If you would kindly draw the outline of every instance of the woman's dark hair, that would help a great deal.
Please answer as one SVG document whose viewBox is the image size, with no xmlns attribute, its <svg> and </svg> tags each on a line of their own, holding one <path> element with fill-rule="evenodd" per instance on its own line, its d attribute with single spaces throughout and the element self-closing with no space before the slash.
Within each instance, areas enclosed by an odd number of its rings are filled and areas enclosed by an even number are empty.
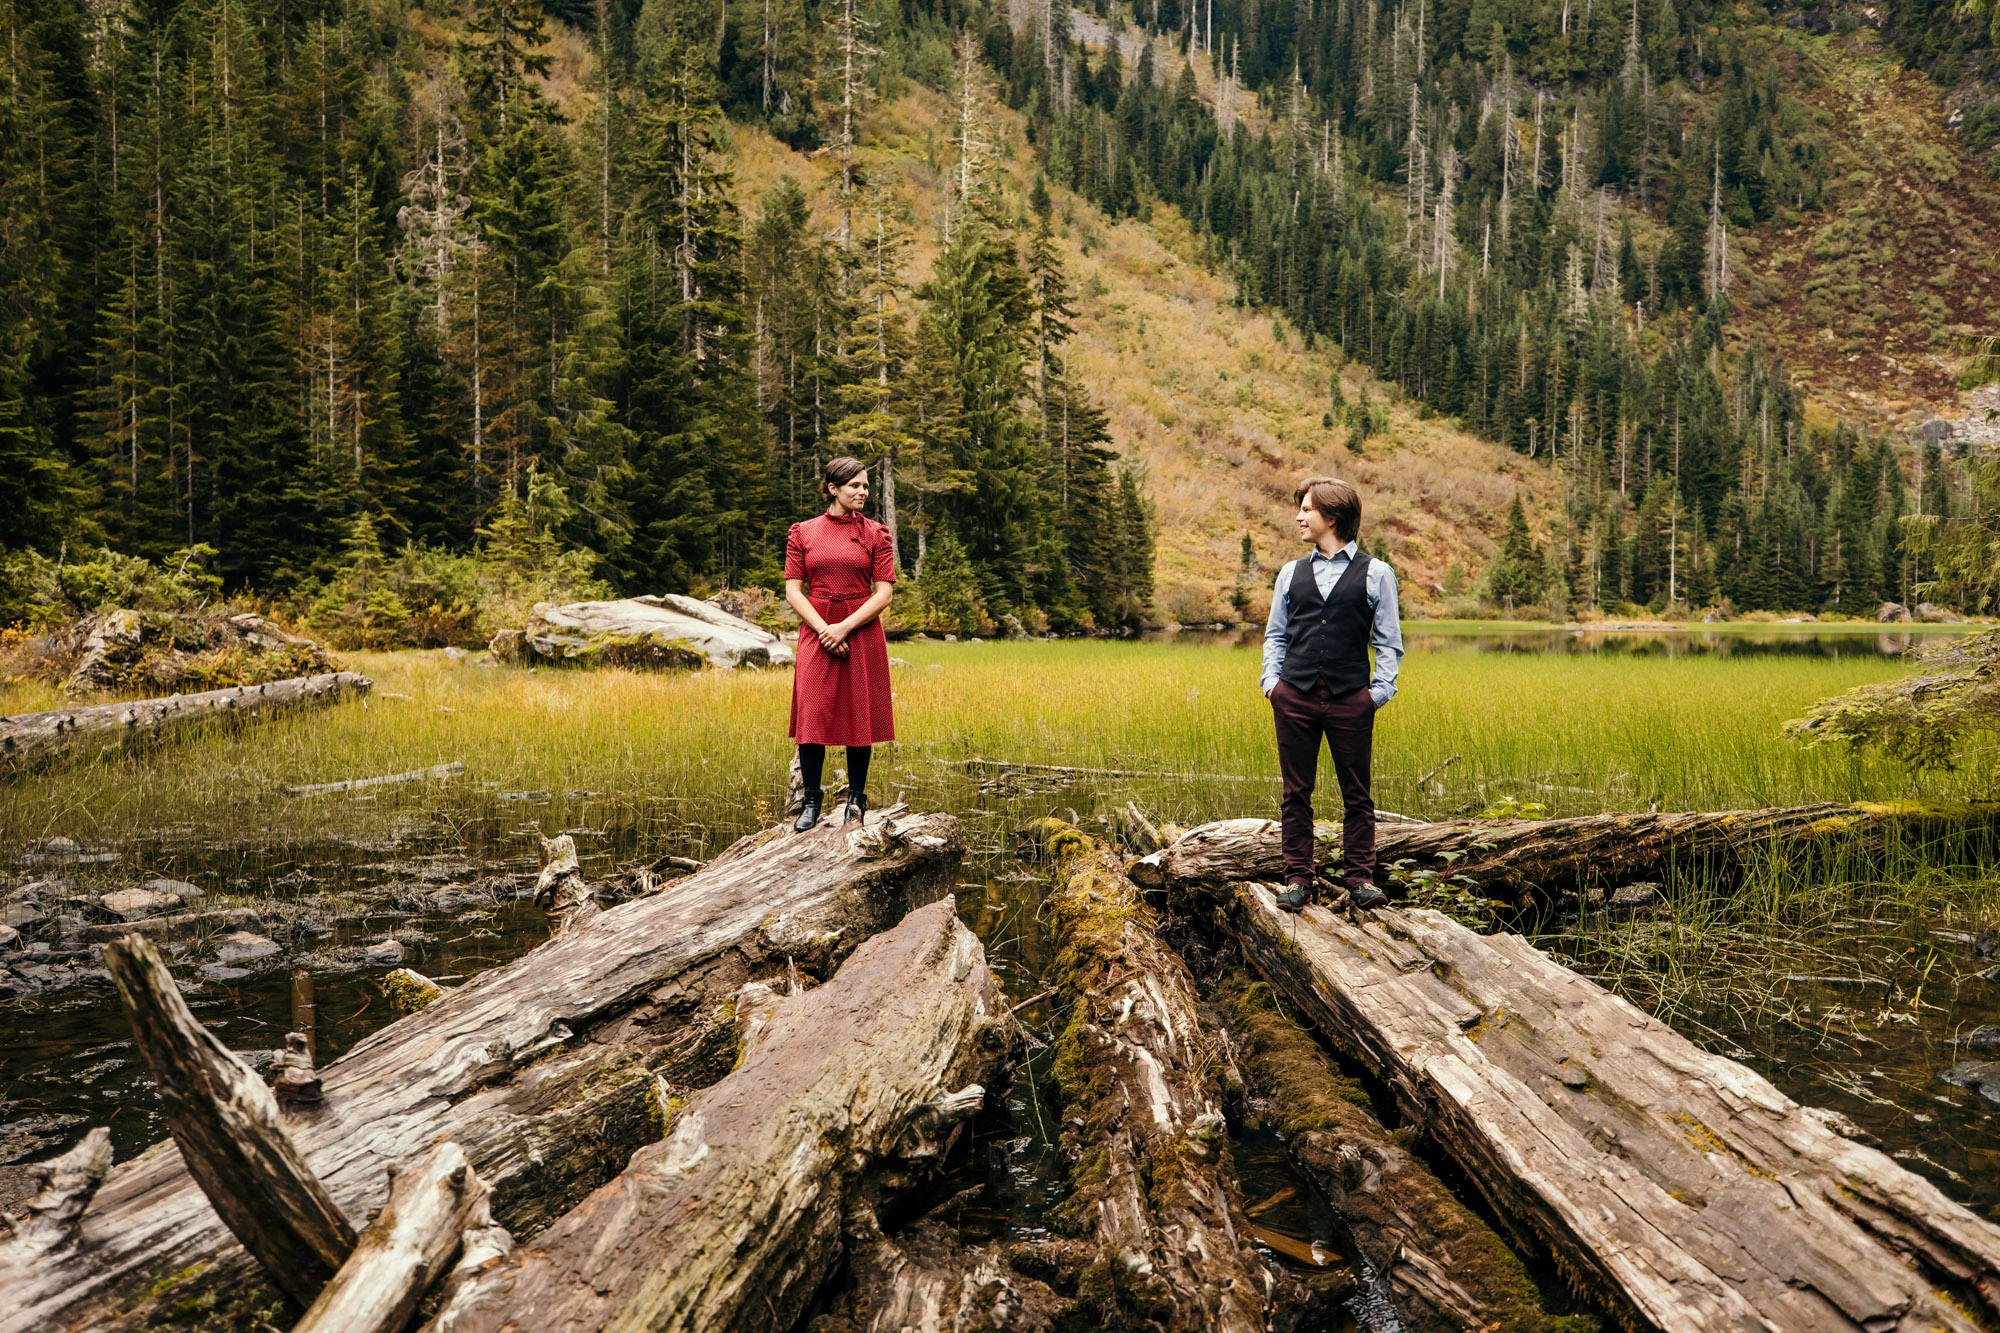
<svg viewBox="0 0 2000 1333">
<path fill-rule="evenodd" d="M 822 484 L 822 498 L 830 500 L 834 491 L 850 482 L 858 475 L 866 471 L 866 465 L 858 459 L 848 456 L 841 456 L 830 460 L 824 468 Z"/>
</svg>

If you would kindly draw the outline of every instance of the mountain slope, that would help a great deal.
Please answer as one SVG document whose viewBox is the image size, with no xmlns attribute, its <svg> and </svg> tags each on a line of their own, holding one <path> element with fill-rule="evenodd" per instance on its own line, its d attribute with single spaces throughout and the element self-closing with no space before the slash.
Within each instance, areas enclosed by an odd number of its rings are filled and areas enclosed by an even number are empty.
<svg viewBox="0 0 2000 1333">
<path fill-rule="evenodd" d="M 1364 544 L 1396 565 L 1413 608 L 1436 608 L 1454 562 L 1471 578 L 1488 562 L 1517 489 L 1533 512 L 1547 507 L 1561 485 L 1547 468 L 1419 412 L 1357 364 L 1336 367 L 1340 353 L 1326 341 L 1309 351 L 1298 333 L 1267 313 L 1236 306 L 1228 282 L 1196 261 L 1195 237 L 1172 208 L 1158 206 L 1151 221 L 1109 221 L 1085 199 L 1052 188 L 1060 245 L 1074 281 L 1078 317 L 1067 360 L 1109 416 L 1116 449 L 1143 468 L 1157 515 L 1157 600 L 1161 617 L 1184 624 L 1230 618 L 1246 531 L 1258 555 L 1249 613 L 1262 615 L 1270 576 L 1297 549 L 1290 520 L 1296 481 L 1317 472 L 1346 477 L 1364 491 Z M 869 111 L 861 155 L 869 180 L 894 182 L 895 197 L 908 204 L 914 233 L 904 277 L 923 282 L 938 251 L 944 198 L 940 166 L 951 111 L 938 94 L 919 88 Z M 747 218 L 781 175 L 796 179 L 813 203 L 815 223 L 832 232 L 838 185 L 829 164 L 789 149 L 756 126 L 735 125 L 731 136 L 739 202 Z M 1017 206 L 1034 186 L 1034 165 L 1017 116 L 996 115 L 1007 193 Z M 1368 399 L 1386 411 L 1387 427 L 1352 454 L 1340 416 L 1326 426 L 1335 372 L 1347 403 Z"/>
</svg>

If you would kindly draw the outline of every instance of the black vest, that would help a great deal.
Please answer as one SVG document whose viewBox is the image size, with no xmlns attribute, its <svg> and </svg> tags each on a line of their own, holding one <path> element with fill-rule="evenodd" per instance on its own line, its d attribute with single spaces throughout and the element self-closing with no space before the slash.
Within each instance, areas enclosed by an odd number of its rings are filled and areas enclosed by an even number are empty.
<svg viewBox="0 0 2000 1333">
<path fill-rule="evenodd" d="M 1303 692 L 1323 679 L 1329 691 L 1337 696 L 1369 686 L 1371 673 L 1367 654 L 1374 615 L 1365 583 L 1371 558 L 1357 546 L 1350 564 L 1327 595 L 1321 596 L 1311 568 L 1311 555 L 1297 561 L 1287 592 L 1289 611 L 1287 648 L 1280 672 L 1281 679 Z"/>
</svg>

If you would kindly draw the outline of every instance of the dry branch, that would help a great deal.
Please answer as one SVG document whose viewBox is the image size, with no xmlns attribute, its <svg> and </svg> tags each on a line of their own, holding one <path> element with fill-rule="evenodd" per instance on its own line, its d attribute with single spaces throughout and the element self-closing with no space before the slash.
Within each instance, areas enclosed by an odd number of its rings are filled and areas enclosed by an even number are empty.
<svg viewBox="0 0 2000 1333">
<path fill-rule="evenodd" d="M 151 1070 L 164 1117 L 191 1175 L 233 1234 L 257 1260 L 268 1277 L 303 1305 L 310 1304 L 352 1250 L 355 1233 L 322 1184 L 305 1165 L 282 1119 L 277 1099 L 249 1068 L 193 1017 L 155 946 L 138 935 L 130 935 L 105 947 L 104 960 L 125 1008 L 135 1041 Z"/>
<path fill-rule="evenodd" d="M 22 1280 L 50 1256 L 74 1241 L 82 1213 L 111 1167 L 113 1155 L 108 1129 L 92 1128 L 72 1150 L 36 1168 L 43 1185 L 25 1206 L 25 1215 L 14 1219 L 0 1218 L 6 1237 L 0 1240 L 0 1290 L 6 1290 L 13 1281 Z"/>
<path fill-rule="evenodd" d="M 379 776 L 325 783 L 288 786 L 284 789 L 287 795 L 299 797 L 323 795 L 378 786 L 430 780 L 441 780 L 465 772 L 465 765 L 460 760 L 421 769 Z M 381 696 L 386 697 L 408 697 L 404 696 Z"/>
<path fill-rule="evenodd" d="M 491 1190 L 498 1224 L 528 1235 L 571 1207 L 662 1133 L 661 1077 L 680 1087 L 705 1086 L 728 1072 L 736 1050 L 731 999 L 745 980 L 786 975 L 790 963 L 809 976 L 826 976 L 863 938 L 948 893 L 964 852 L 963 836 L 955 819 L 891 810 L 856 824 L 795 836 L 775 829 L 744 839 L 705 867 L 656 894 L 612 908 L 506 966 L 482 974 L 363 1041 L 340 1060 L 320 1068 L 325 1102 L 289 1124 L 306 1161 L 350 1220 L 383 1203 L 386 1165 L 410 1159 L 444 1135 L 459 1143 Z M 188 1175 L 177 1150 L 167 1143 L 114 1170 L 84 1216 L 81 1243 L 12 1287 L 0 1315 L 0 1333 L 46 1333 L 172 1325 L 174 1310 L 217 1298 L 247 1312 L 272 1298 Z"/>
<path fill-rule="evenodd" d="M 1217 911 L 1254 966 L 1319 1028 L 1392 1088 L 1404 1116 L 1422 1126 L 1471 1176 L 1503 1219 L 1547 1245 L 1570 1276 L 1586 1285 L 1630 1328 L 1669 1330 L 1865 1330 L 1875 1333 L 1978 1329 L 1971 1308 L 2000 1314 L 2000 1231 L 1877 1151 L 1840 1137 L 1749 1069 L 1697 1048 L 1668 1027 L 1508 934 L 1478 936 L 1438 912 L 1382 910 L 1358 926 L 1316 906 L 1295 917 L 1278 912 L 1269 885 L 1243 884 L 1217 891 Z"/>
<path fill-rule="evenodd" d="M 338 701 L 349 696 L 365 695 L 373 685 L 367 677 L 351 672 L 338 672 L 164 698 L 80 707 L 0 717 L 0 772 L 25 769 L 93 742 L 161 737 L 203 722 L 219 720 L 258 721 L 295 708 Z"/>
<path fill-rule="evenodd" d="M 430 1328 L 458 1333 L 520 1329 L 644 1328 L 659 1333 L 763 1333 L 790 1328 L 838 1260 L 840 1235 L 856 1213 L 907 1180 L 913 1164 L 935 1163 L 954 1125 L 975 1111 L 1006 1050 L 1006 1020 L 978 941 L 957 920 L 948 901 L 913 912 L 900 926 L 863 944 L 827 984 L 787 999 L 735 1073 L 687 1101 L 666 1140 L 638 1151 L 627 1168 L 539 1237 L 464 1284 Z"/>
<path fill-rule="evenodd" d="M 1462 876 L 1491 896 L 1527 904 L 1533 896 L 1593 895 L 1616 885 L 1667 878 L 1702 865 L 1727 873 L 1753 856 L 1776 848 L 1813 846 L 1838 840 L 1878 842 L 1892 832 L 1908 834 L 1987 827 L 2000 820 L 2000 803 L 1861 803 L 1699 813 L 1610 814 L 1541 820 L 1477 820 L 1386 824 L 1378 830 L 1378 856 L 1384 865 L 1407 859 L 1416 867 Z M 1284 879 L 1278 824 L 1272 820 L 1236 819 L 1202 825 L 1130 868 L 1133 879 L 1148 888 Z M 1318 863 L 1329 866 L 1339 858 L 1339 825 L 1316 825 Z"/>
<path fill-rule="evenodd" d="M 466 1229 L 484 1214 L 487 1191 L 457 1144 L 445 1140 L 411 1165 L 393 1174 L 389 1201 L 361 1235 L 352 1253 L 291 1333 L 403 1333 L 425 1291 L 443 1274 Z"/>
</svg>

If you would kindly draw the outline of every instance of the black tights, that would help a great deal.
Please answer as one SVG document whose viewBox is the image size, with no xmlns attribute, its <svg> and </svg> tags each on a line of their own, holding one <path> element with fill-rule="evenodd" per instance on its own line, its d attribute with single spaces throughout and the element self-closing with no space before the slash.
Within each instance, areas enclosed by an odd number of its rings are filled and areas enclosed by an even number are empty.
<svg viewBox="0 0 2000 1333">
<path fill-rule="evenodd" d="M 804 789 L 808 791 L 821 790 L 827 746 L 802 743 L 797 748 Z M 865 792 L 872 751 L 870 746 L 847 746 L 846 751 L 850 792 Z"/>
</svg>

